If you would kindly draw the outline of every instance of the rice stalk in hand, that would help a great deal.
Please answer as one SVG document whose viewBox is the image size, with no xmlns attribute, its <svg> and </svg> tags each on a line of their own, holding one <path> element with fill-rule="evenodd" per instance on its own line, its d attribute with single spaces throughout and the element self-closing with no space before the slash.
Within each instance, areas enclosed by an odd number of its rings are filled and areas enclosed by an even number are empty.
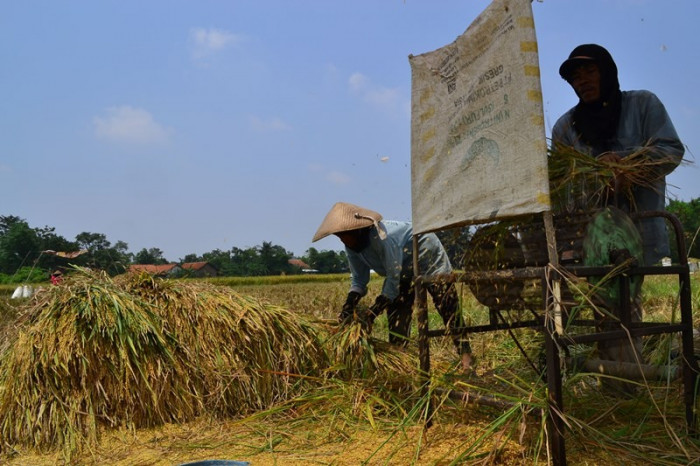
<svg viewBox="0 0 700 466">
<path fill-rule="evenodd" d="M 675 158 L 668 156 L 658 156 L 650 146 L 643 146 L 616 162 L 605 161 L 578 151 L 571 147 L 557 145 L 549 150 L 548 164 L 550 184 L 550 192 L 555 210 L 572 213 L 580 210 L 587 211 L 610 203 L 615 193 L 615 179 L 625 179 L 625 184 L 617 186 L 618 194 L 634 203 L 633 188 L 639 186 L 653 189 L 656 182 L 677 164 Z M 632 205 L 632 211 L 637 209 Z"/>
</svg>

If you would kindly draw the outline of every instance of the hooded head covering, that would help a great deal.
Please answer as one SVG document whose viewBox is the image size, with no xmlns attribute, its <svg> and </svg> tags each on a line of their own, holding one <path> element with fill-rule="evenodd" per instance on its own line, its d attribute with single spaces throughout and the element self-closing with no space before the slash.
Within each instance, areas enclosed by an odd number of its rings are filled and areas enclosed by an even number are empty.
<svg viewBox="0 0 700 466">
<path fill-rule="evenodd" d="M 560 76 L 571 83 L 571 78 L 576 68 L 586 63 L 594 63 L 598 66 L 600 73 L 600 98 L 597 102 L 585 103 L 580 100 L 575 109 L 573 119 L 574 128 L 585 143 L 593 147 L 596 155 L 610 149 L 617 132 L 621 108 L 621 95 L 617 67 L 610 53 L 600 45 L 594 44 L 584 44 L 575 48 L 569 55 L 568 59 L 562 63 L 559 69 Z"/>
<path fill-rule="evenodd" d="M 377 212 L 348 203 L 338 202 L 331 209 L 326 216 L 313 237 L 312 242 L 315 242 L 327 236 L 332 234 L 364 228 L 374 225 L 378 230 L 381 238 L 383 238 L 384 229 L 379 226 L 379 222 L 383 217 Z"/>
</svg>

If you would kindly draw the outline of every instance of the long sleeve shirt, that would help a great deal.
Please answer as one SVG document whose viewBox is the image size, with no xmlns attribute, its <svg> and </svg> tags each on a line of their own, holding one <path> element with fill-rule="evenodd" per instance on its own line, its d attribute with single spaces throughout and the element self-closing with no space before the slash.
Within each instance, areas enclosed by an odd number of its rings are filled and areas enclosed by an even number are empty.
<svg viewBox="0 0 700 466">
<path fill-rule="evenodd" d="M 632 188 L 634 198 L 630 200 L 636 212 L 651 211 L 663 211 L 665 207 L 666 184 L 665 176 L 676 168 L 683 158 L 684 148 L 664 106 L 655 94 L 644 90 L 622 91 L 621 112 L 615 143 L 611 150 L 624 157 L 645 148 L 645 156 L 651 159 L 669 162 L 657 166 L 655 178 L 644 185 L 637 185 Z M 646 264 L 651 265 L 670 253 L 665 224 L 663 218 L 652 218 L 636 223 L 642 237 Z M 552 140 L 555 148 L 559 145 L 571 147 L 580 152 L 596 157 L 601 154 L 593 153 L 593 149 L 581 141 L 573 125 L 573 108 L 558 119 L 553 129 Z"/>
<path fill-rule="evenodd" d="M 374 226 L 370 230 L 368 246 L 359 252 L 346 248 L 351 274 L 351 290 L 364 296 L 367 292 L 371 269 L 384 278 L 381 294 L 392 300 L 399 296 L 400 281 L 410 279 L 413 275 L 413 264 L 412 223 L 387 220 L 379 223 L 386 230 L 386 238 L 382 240 Z M 421 236 L 419 240 L 419 265 L 421 274 L 430 276 L 440 274 L 447 274 L 452 272 L 452 268 L 444 248 L 435 234 L 427 234 Z"/>
</svg>

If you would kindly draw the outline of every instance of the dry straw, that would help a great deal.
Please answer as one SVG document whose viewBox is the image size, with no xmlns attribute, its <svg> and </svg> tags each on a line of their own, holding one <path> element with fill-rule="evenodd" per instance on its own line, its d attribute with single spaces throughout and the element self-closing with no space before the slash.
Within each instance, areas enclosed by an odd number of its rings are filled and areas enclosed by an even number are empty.
<svg viewBox="0 0 700 466">
<path fill-rule="evenodd" d="M 145 275 L 129 277 L 115 281 L 105 274 L 76 269 L 64 283 L 38 294 L 28 310 L 22 328 L 0 357 L 0 427 L 4 450 L 21 445 L 44 448 L 62 447 L 68 457 L 95 443 L 102 427 L 125 426 L 134 428 L 191 419 L 200 414 L 241 414 L 265 408 L 296 393 L 299 379 L 292 376 L 316 373 L 326 365 L 325 355 L 311 326 L 292 313 L 214 286 L 155 280 Z"/>
<path fill-rule="evenodd" d="M 550 150 L 548 161 L 551 197 L 556 210 L 570 213 L 577 210 L 590 210 L 603 205 L 614 203 L 615 197 L 633 200 L 632 190 L 635 185 L 654 189 L 658 181 L 678 164 L 678 159 L 669 155 L 660 155 L 653 146 L 643 146 L 616 162 L 606 161 L 578 151 L 568 146 L 558 145 Z M 615 186 L 615 178 L 626 181 Z M 633 204 L 631 210 L 636 210 Z"/>
<path fill-rule="evenodd" d="M 362 378 L 372 383 L 393 384 L 397 382 L 404 376 L 410 380 L 417 376 L 417 358 L 409 352 L 383 341 L 371 337 L 364 326 L 358 322 L 354 322 L 348 325 L 340 327 L 336 332 L 332 333 L 325 344 L 331 360 L 334 364 L 332 368 L 336 375 L 344 379 L 353 379 Z"/>
</svg>

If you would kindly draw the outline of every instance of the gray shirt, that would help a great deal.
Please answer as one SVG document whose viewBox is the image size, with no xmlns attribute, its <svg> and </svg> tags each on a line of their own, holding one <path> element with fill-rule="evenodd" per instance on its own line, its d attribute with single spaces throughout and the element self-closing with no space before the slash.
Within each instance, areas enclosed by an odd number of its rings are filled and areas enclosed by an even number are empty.
<svg viewBox="0 0 700 466">
<path fill-rule="evenodd" d="M 635 211 L 663 211 L 665 207 L 666 184 L 665 176 L 676 168 L 683 158 L 684 148 L 662 102 L 651 92 L 644 90 L 622 91 L 621 112 L 615 143 L 612 150 L 624 157 L 646 148 L 646 157 L 669 162 L 658 166 L 656 177 L 645 186 L 637 185 L 633 187 L 633 203 Z M 665 222 L 661 217 L 640 221 L 637 225 L 643 240 L 645 263 L 649 265 L 656 263 L 663 257 L 670 255 Z M 559 145 L 572 147 L 580 152 L 595 156 L 591 147 L 581 142 L 572 124 L 574 109 L 572 108 L 558 119 L 553 129 L 552 140 L 555 148 Z"/>
<path fill-rule="evenodd" d="M 385 278 L 381 293 L 392 300 L 399 296 L 400 281 L 412 279 L 413 273 L 413 264 L 412 223 L 387 220 L 378 223 L 386 230 L 386 238 L 382 240 L 374 226 L 370 230 L 369 245 L 360 252 L 345 248 L 351 273 L 351 290 L 363 296 L 367 293 L 367 286 L 369 282 L 371 269 Z M 419 260 L 420 274 L 428 276 L 452 273 L 452 268 L 445 250 L 441 243 L 435 234 L 430 233 L 421 236 L 419 240 Z"/>
</svg>

